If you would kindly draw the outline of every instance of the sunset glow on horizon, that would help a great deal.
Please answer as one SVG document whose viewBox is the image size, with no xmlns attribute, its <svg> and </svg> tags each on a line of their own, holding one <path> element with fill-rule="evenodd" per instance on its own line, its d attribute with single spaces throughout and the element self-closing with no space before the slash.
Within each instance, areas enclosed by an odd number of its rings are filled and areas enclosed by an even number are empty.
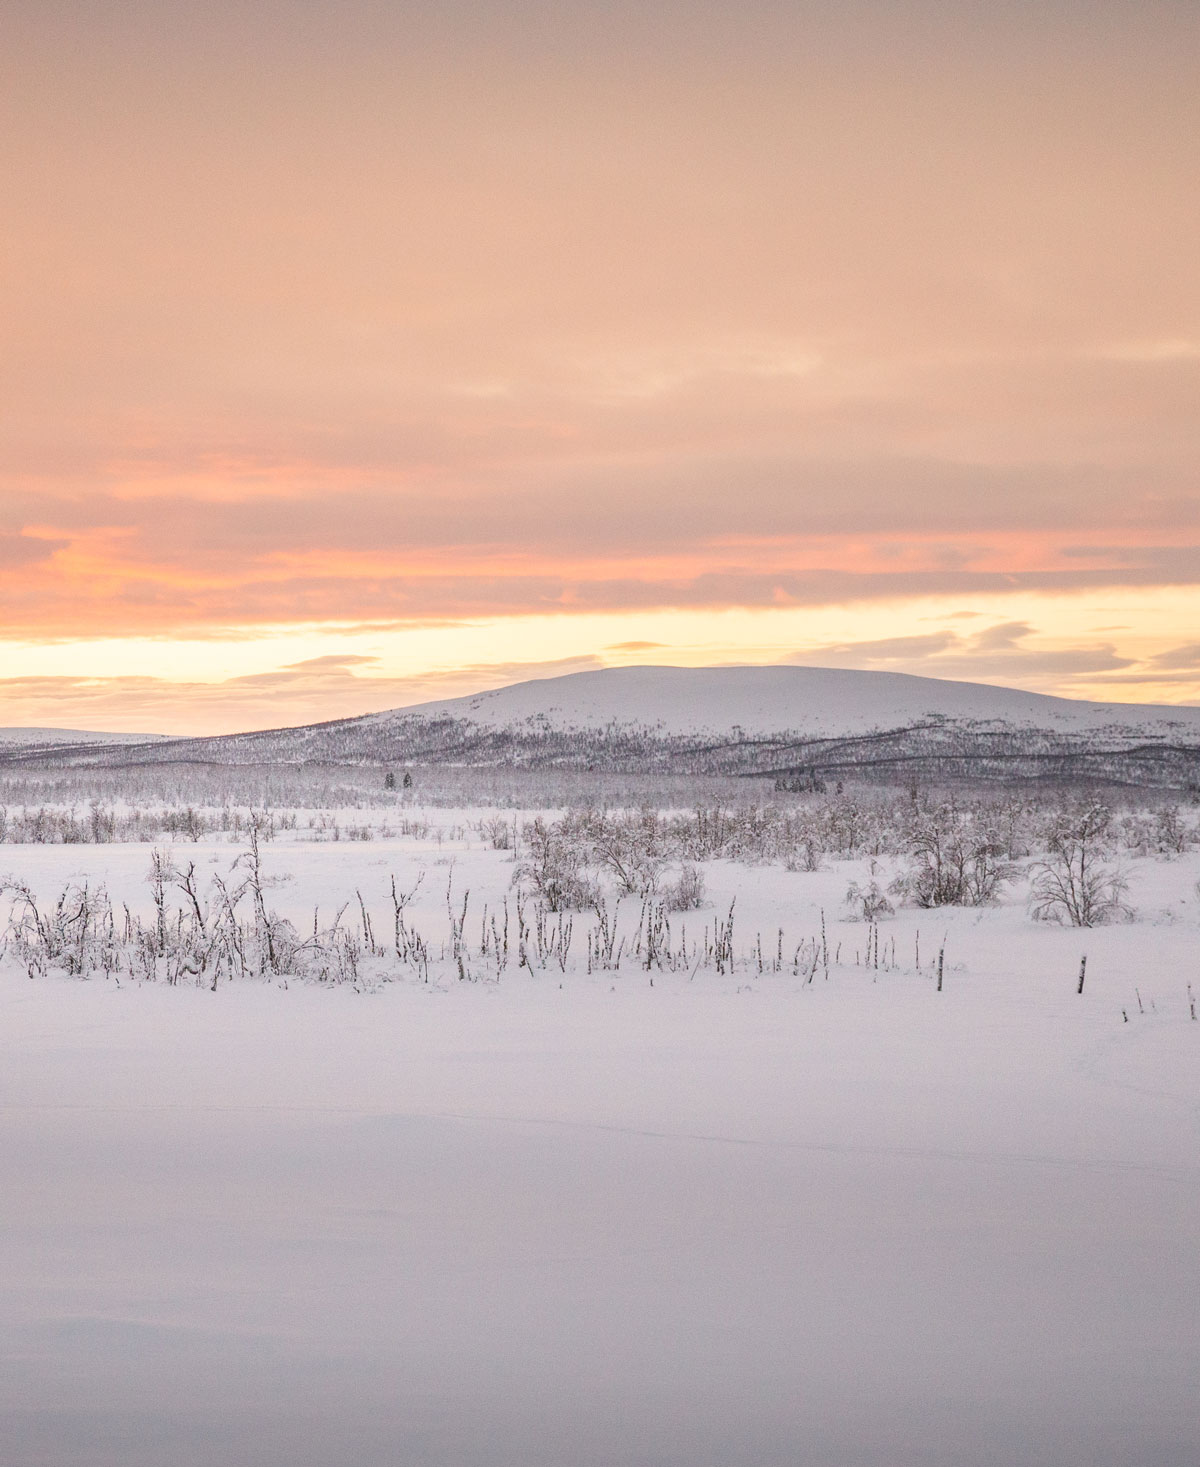
<svg viewBox="0 0 1200 1467">
<path fill-rule="evenodd" d="M 977 680 L 1105 701 L 1200 702 L 1200 202 L 1196 180 L 1200 12 L 1187 3 L 777 3 L 445 3 L 46 3 L 0 8 L 4 191 L 0 204 L 0 724 L 208 733 L 337 717 L 579 668 L 630 663 L 807 662 Z"/>
</svg>

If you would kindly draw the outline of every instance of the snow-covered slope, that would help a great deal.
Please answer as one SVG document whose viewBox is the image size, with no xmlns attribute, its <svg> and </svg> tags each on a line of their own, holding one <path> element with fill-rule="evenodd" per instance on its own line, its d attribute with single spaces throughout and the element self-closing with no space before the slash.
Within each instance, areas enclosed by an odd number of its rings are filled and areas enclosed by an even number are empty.
<svg viewBox="0 0 1200 1467">
<path fill-rule="evenodd" d="M 525 682 L 467 697 L 419 705 L 372 716 L 366 723 L 413 717 L 462 719 L 489 728 L 518 727 L 533 720 L 555 730 L 603 728 L 613 723 L 655 730 L 667 735 L 723 733 L 739 726 L 750 737 L 792 731 L 809 735 L 848 735 L 911 725 L 936 718 L 1072 732 L 1114 728 L 1162 731 L 1171 726 L 1190 736 L 1200 735 L 1200 707 L 1081 702 L 995 686 L 882 672 L 775 665 L 692 668 L 645 666 L 605 669 Z"/>
<path fill-rule="evenodd" d="M 711 862 L 708 907 L 687 920 L 691 944 L 736 901 L 736 970 L 647 970 L 628 950 L 621 969 L 585 971 L 595 916 L 578 912 L 568 971 L 511 962 L 484 982 L 459 979 L 444 892 L 469 893 L 468 954 L 485 908 L 512 904 L 510 855 L 477 838 L 443 847 L 440 833 L 367 845 L 270 842 L 263 850 L 272 907 L 303 928 L 361 890 L 380 932 L 392 932 L 391 871 L 435 957 L 428 982 L 388 954 L 352 982 L 171 982 L 31 976 L 12 950 L 0 965 L 0 1356 L 6 1467 L 838 1467 L 1194 1467 L 1200 1460 L 1198 1026 L 1186 1003 L 1200 937 L 1196 854 L 1134 864 L 1134 891 L 1146 921 L 1081 931 L 1030 922 L 1019 890 L 991 908 L 902 909 L 884 925 L 880 966 L 860 966 L 868 928 L 839 915 L 848 880 L 874 880 L 866 857 L 815 872 Z M 145 845 L 3 847 L 48 911 L 67 881 L 101 884 L 152 922 Z M 832 967 L 810 982 L 774 952 L 816 951 L 824 921 Z M 227 872 L 237 846 L 187 844 L 201 872 Z M 638 925 L 637 901 L 624 902 L 621 933 Z M 1081 951 L 1089 955 L 1084 994 L 1075 992 Z"/>
<path fill-rule="evenodd" d="M 155 742 L 167 737 L 160 734 L 122 733 L 43 727 L 0 727 L 0 744 L 29 746 Z"/>
</svg>

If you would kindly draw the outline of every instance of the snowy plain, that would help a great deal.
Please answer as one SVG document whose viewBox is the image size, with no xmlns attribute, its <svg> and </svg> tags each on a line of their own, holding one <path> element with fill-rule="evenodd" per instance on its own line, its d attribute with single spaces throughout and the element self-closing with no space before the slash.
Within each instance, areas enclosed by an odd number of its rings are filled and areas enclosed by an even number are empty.
<svg viewBox="0 0 1200 1467">
<path fill-rule="evenodd" d="M 341 987 L 252 982 L 208 988 L 28 976 L 10 959 L 0 965 L 0 1293 L 4 1461 L 13 1467 L 429 1465 L 433 1467 L 774 1467 L 778 1464 L 1191 1467 L 1200 1459 L 1200 1023 L 1190 1019 L 1187 985 L 1200 979 L 1200 858 L 1133 863 L 1135 921 L 1083 932 L 1031 922 L 1019 884 L 995 908 L 900 912 L 879 925 L 881 964 L 864 966 L 868 926 L 845 920 L 844 891 L 867 863 L 830 861 L 817 873 L 709 862 L 707 906 L 676 920 L 710 924 L 735 899 L 738 964 L 732 972 L 584 971 L 578 935 L 572 962 L 462 982 L 447 962 Z M 405 890 L 426 872 L 410 913 L 436 946 L 447 934 L 447 885 L 475 919 L 511 894 L 512 860 L 442 809 L 424 836 L 329 844 L 280 837 L 263 848 L 272 905 L 300 924 L 361 892 L 381 931 L 390 929 L 389 876 Z M 0 862 L 45 900 L 81 876 L 147 911 L 147 845 L 0 846 Z M 771 962 L 817 932 L 826 913 L 830 976 Z M 225 871 L 237 852 L 224 840 L 175 846 L 199 870 Z"/>
</svg>

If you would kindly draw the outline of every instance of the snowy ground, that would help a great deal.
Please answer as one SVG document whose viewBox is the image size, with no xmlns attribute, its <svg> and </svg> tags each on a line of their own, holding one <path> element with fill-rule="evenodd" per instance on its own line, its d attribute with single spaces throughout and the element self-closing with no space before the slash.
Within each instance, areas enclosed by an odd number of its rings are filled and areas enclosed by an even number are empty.
<svg viewBox="0 0 1200 1467">
<path fill-rule="evenodd" d="M 1187 982 L 1200 988 L 1198 859 L 1135 867 L 1136 923 L 1081 934 L 1030 923 L 1019 897 L 986 912 L 901 913 L 881 926 L 881 968 L 861 966 L 867 928 L 836 919 L 854 865 L 810 875 L 726 865 L 708 867 L 708 923 L 736 896 L 742 966 L 733 974 L 508 972 L 499 983 L 400 980 L 365 991 L 244 984 L 218 990 L 28 978 L 10 962 L 0 970 L 0 1394 L 6 1467 L 332 1467 L 796 1467 L 1042 1467 L 1193 1467 L 1200 1458 L 1200 1023 L 1189 1019 Z M 404 886 L 426 869 L 414 920 L 441 942 L 448 878 L 477 905 L 501 898 L 512 872 L 504 853 L 446 840 L 266 847 L 274 905 L 299 920 L 361 891 L 384 923 L 389 873 Z M 146 846 L 0 847 L 0 864 L 48 896 L 81 874 L 145 905 Z M 785 928 L 785 948 L 813 935 L 824 907 L 835 961 L 828 978 L 759 971 L 749 949 Z M 229 845 L 177 847 L 201 869 L 225 870 Z M 937 993 L 930 960 L 945 942 L 944 991 Z M 1088 953 L 1085 993 L 1074 992 L 1082 952 Z"/>
</svg>

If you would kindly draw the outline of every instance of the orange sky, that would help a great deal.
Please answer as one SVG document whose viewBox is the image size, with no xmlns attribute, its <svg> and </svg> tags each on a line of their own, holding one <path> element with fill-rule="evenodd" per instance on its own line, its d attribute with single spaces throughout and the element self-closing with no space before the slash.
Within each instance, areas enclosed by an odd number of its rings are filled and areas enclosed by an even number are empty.
<svg viewBox="0 0 1200 1467">
<path fill-rule="evenodd" d="M 1086 696 L 1200 701 L 1200 88 L 1200 11 L 1193 3 L 784 3 L 381 3 L 9 2 L 0 24 L 0 722 L 210 730 L 354 712 L 543 670 L 616 661 L 812 660 L 973 677 Z"/>
</svg>

